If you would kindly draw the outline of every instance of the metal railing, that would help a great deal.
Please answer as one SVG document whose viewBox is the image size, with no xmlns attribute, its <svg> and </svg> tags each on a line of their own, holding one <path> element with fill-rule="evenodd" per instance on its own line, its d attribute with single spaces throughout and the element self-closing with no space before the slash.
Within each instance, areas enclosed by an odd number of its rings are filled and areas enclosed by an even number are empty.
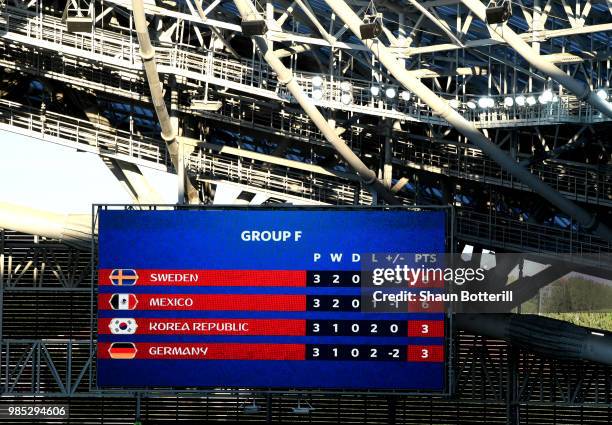
<svg viewBox="0 0 612 425">
<path fill-rule="evenodd" d="M 493 106 L 485 108 L 477 107 L 479 98 L 472 95 L 467 95 L 461 98 L 459 109 L 463 114 L 465 118 L 472 122 L 477 126 L 486 128 L 507 127 L 519 122 L 523 125 L 547 125 L 559 123 L 593 123 L 606 121 L 610 119 L 593 109 L 590 104 L 578 100 L 575 96 L 566 94 L 557 95 L 544 103 L 536 100 L 536 103 L 519 105 L 514 100 L 518 95 L 496 95 L 486 96 L 492 100 Z M 520 93 L 523 99 L 528 98 L 539 99 L 543 92 L 533 92 L 529 93 Z M 506 106 L 504 102 L 507 97 L 512 98 L 512 106 Z M 471 102 L 472 106 L 477 105 L 472 109 L 466 105 Z"/>
<path fill-rule="evenodd" d="M 64 141 L 85 144 L 97 148 L 101 155 L 120 155 L 170 167 L 169 157 L 163 141 L 139 135 L 64 115 L 25 106 L 15 102 L 0 100 L 0 123 L 26 130 L 29 135 L 42 138 L 56 137 Z M 481 151 L 468 145 L 397 139 L 394 144 L 395 165 L 417 168 L 425 168 L 429 171 L 479 182 L 499 185 L 522 190 L 529 189 L 491 160 L 484 156 Z M 568 197 L 578 201 L 612 206 L 612 167 L 598 167 L 570 162 L 548 161 L 544 164 L 531 166 L 530 170 L 553 188 Z M 266 116 L 243 105 L 224 105 L 220 111 L 202 113 L 208 118 L 233 124 L 239 127 L 250 127 L 257 130 L 268 130 L 282 135 L 289 134 L 299 140 L 310 143 L 325 143 L 305 116 L 272 111 Z M 361 145 L 363 133 L 355 127 L 348 130 L 349 144 Z"/>
<path fill-rule="evenodd" d="M 372 203 L 372 197 L 370 193 L 363 189 L 359 183 L 314 173 L 264 163 L 254 160 L 233 156 L 223 156 L 218 154 L 201 152 L 197 155 L 190 157 L 188 161 L 191 170 L 198 175 L 200 180 L 212 181 L 219 180 L 225 180 L 276 192 L 279 196 L 283 194 L 331 204 L 361 204 L 368 205 Z"/>
<path fill-rule="evenodd" d="M 492 215 L 476 212 L 466 208 L 458 208 L 456 212 L 457 222 L 456 227 L 457 237 L 463 241 L 483 244 L 513 251 L 524 252 L 557 253 L 590 254 L 602 254 L 612 252 L 612 246 L 595 236 L 585 233 L 556 227 L 530 223 L 498 215 Z"/>
<path fill-rule="evenodd" d="M 522 252 L 593 254 L 612 252 L 612 246 L 598 238 L 589 234 L 546 225 L 532 224 L 500 215 L 490 215 L 476 212 L 464 207 L 458 207 L 456 215 L 457 219 L 456 232 L 459 240 Z M 298 173 L 288 168 L 269 166 L 252 161 L 207 154 L 190 160 L 190 165 L 209 179 L 230 181 L 310 199 L 331 204 L 350 203 L 367 204 L 371 203 L 371 197 L 360 188 L 358 184 L 315 174 L 308 176 L 302 172 Z M 404 198 L 405 203 L 414 203 L 414 199 Z"/>
<path fill-rule="evenodd" d="M 479 150 L 468 144 L 448 143 L 397 139 L 394 143 L 394 154 L 397 161 L 410 167 L 425 168 L 429 171 L 454 177 L 523 190 L 531 190 L 509 173 L 504 170 L 494 161 L 487 157 Z M 612 206 L 612 166 L 596 166 L 566 161 L 550 160 L 543 163 L 529 166 L 529 170 L 554 189 L 569 198 L 577 201 Z"/>
<path fill-rule="evenodd" d="M 90 33 L 69 33 L 60 19 L 49 15 L 38 16 L 27 10 L 6 6 L 6 13 L 0 17 L 0 24 L 6 31 L 1 37 L 55 51 L 61 50 L 66 56 L 74 56 L 102 63 L 112 68 L 128 72 L 128 78 L 133 78 L 142 66 L 134 32 L 124 35 L 112 31 L 96 28 Z M 234 59 L 224 54 L 182 44 L 171 45 L 159 43 L 156 47 L 156 60 L 161 71 L 183 76 L 198 85 L 210 83 L 279 100 L 292 101 L 290 94 L 278 83 L 275 75 L 266 65 L 255 59 Z M 370 91 L 373 82 L 351 78 L 330 78 L 323 76 L 322 99 L 313 99 L 314 103 L 326 107 L 384 117 L 442 125 L 447 124 L 417 97 L 406 101 L 400 98 L 389 99 L 384 96 L 374 96 Z M 500 127 L 514 125 L 555 124 L 561 122 L 599 122 L 607 119 L 591 109 L 590 105 L 578 101 L 575 97 L 565 95 L 559 97 L 557 102 L 546 105 L 537 104 L 527 108 L 503 108 L 503 97 L 499 96 L 494 108 L 483 110 L 479 109 L 471 110 L 465 106 L 471 97 L 463 98 L 459 108 L 469 120 L 479 127 Z M 295 71 L 294 76 L 307 93 L 313 94 L 312 78 L 317 74 Z M 346 104 L 341 101 L 342 83 L 350 83 L 351 102 Z M 438 94 L 447 98 L 443 92 Z"/>
<path fill-rule="evenodd" d="M 170 167 L 170 161 L 166 147 L 163 141 L 143 136 L 133 135 L 132 133 L 60 114 L 27 107 L 18 103 L 0 99 L 0 123 L 24 130 L 30 135 L 43 139 L 56 138 L 63 142 L 69 142 L 88 145 L 97 149 L 100 155 L 120 155 L 153 163 Z"/>
</svg>

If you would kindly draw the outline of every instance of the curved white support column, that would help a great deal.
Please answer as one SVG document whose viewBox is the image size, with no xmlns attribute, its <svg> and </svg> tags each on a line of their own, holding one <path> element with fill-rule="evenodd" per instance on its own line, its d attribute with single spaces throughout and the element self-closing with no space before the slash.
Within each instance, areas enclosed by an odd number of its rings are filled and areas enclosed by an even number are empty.
<svg viewBox="0 0 612 425">
<path fill-rule="evenodd" d="M 277 75 L 278 82 L 285 85 L 290 92 L 323 135 L 349 165 L 355 170 L 366 186 L 370 188 L 380 195 L 382 199 L 391 204 L 399 204 L 399 200 L 378 180 L 376 174 L 365 165 L 361 160 L 346 144 L 343 139 L 338 136 L 335 129 L 330 125 L 308 96 L 304 92 L 294 76 L 291 70 L 287 68 L 269 47 L 265 39 L 260 36 L 254 36 L 253 39 L 264 58 Z M 233 0 L 243 18 L 259 14 L 249 0 Z"/>
<path fill-rule="evenodd" d="M 612 242 L 612 231 L 606 226 L 598 221 L 596 217 L 571 201 L 567 199 L 547 185 L 537 177 L 524 168 L 492 142 L 473 125 L 441 98 L 419 80 L 408 73 L 404 66 L 398 59 L 396 55 L 377 39 L 361 40 L 396 79 L 405 87 L 416 95 L 472 142 L 502 167 L 522 182 L 562 211 L 576 219 L 584 229 L 595 233 L 604 239 Z M 360 26 L 363 20 L 342 0 L 324 0 L 334 12 L 350 29 L 360 39 Z"/>
<path fill-rule="evenodd" d="M 68 214 L 54 213 L 23 206 L 2 202 L 0 202 L 0 228 L 8 229 L 30 234 L 56 239 L 70 244 L 88 248 L 91 240 L 92 228 L 92 219 L 90 214 Z"/>
<path fill-rule="evenodd" d="M 182 171 L 178 169 L 182 166 L 182 161 L 179 161 L 179 156 L 181 152 L 177 138 L 178 134 L 177 130 L 173 125 L 164 100 L 162 86 L 157 69 L 155 61 L 155 51 L 151 43 L 149 35 L 144 7 L 143 0 L 132 0 L 132 4 L 134 23 L 140 48 L 140 52 L 142 59 L 147 81 L 149 86 L 152 102 L 161 127 L 161 137 L 166 142 L 172 163 L 180 176 Z M 197 190 L 194 188 L 186 174 L 184 178 L 187 198 L 190 203 L 198 203 L 199 201 Z"/>
</svg>

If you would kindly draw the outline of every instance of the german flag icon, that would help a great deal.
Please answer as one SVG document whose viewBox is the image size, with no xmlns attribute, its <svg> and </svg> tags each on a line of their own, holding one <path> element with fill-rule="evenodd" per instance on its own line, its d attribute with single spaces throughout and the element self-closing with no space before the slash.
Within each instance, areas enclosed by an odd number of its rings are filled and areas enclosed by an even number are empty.
<svg viewBox="0 0 612 425">
<path fill-rule="evenodd" d="M 115 342 L 110 345 L 108 351 L 111 359 L 121 359 L 126 360 L 135 358 L 137 351 L 135 344 L 130 342 Z"/>
</svg>

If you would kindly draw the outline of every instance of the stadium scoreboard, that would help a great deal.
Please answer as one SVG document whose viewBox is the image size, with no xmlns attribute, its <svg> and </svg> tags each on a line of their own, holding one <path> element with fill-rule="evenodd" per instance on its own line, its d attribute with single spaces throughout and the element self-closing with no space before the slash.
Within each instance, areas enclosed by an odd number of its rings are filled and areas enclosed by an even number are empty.
<svg viewBox="0 0 612 425">
<path fill-rule="evenodd" d="M 402 312 L 367 311 L 363 308 L 362 257 L 374 253 L 411 252 L 444 253 L 446 238 L 446 214 L 445 210 L 367 209 L 228 209 L 182 210 L 99 210 L 98 331 L 97 360 L 97 382 L 100 387 L 230 387 L 410 390 L 442 391 L 445 386 L 445 315 L 442 310 L 420 305 Z"/>
</svg>

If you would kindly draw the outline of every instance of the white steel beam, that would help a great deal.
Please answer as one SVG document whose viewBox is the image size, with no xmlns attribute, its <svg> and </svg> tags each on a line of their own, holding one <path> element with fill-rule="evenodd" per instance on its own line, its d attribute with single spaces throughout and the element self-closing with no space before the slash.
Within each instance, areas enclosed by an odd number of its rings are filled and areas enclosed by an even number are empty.
<svg viewBox="0 0 612 425">
<path fill-rule="evenodd" d="M 167 109 L 163 95 L 163 87 L 160 81 L 155 60 L 155 51 L 150 40 L 143 3 L 143 0 L 132 0 L 134 22 L 140 47 L 140 54 L 142 58 L 144 68 L 151 95 L 152 102 L 162 130 L 161 137 L 166 143 L 173 164 L 180 174 L 183 170 L 178 170 L 182 163 L 181 152 L 177 141 L 178 131 L 172 123 L 170 116 Z M 199 203 L 199 196 L 197 190 L 191 183 L 187 175 L 185 173 L 185 194 L 189 203 Z M 179 204 L 183 202 L 183 199 L 178 199 Z"/>
<path fill-rule="evenodd" d="M 596 217 L 571 201 L 565 198 L 527 170 L 519 166 L 515 160 L 493 143 L 473 125 L 419 80 L 407 73 L 405 67 L 389 49 L 378 39 L 361 40 L 395 78 L 405 87 L 418 96 L 443 118 L 453 126 L 469 140 L 515 177 L 558 208 L 576 219 L 584 228 L 592 231 L 608 241 L 612 241 L 612 231 L 605 225 L 597 221 Z M 360 38 L 360 26 L 363 20 L 342 0 L 325 0 L 337 16 L 339 16 L 356 36 Z"/>
<path fill-rule="evenodd" d="M 91 240 L 92 228 L 92 220 L 90 214 L 79 214 L 55 213 L 0 201 L 0 228 L 9 229 L 29 234 L 42 236 L 60 240 L 66 243 L 88 248 Z"/>
<path fill-rule="evenodd" d="M 285 85 L 290 92 L 326 139 L 338 152 L 342 157 L 356 172 L 360 177 L 365 185 L 380 195 L 387 202 L 394 204 L 400 203 L 377 178 L 376 174 L 364 164 L 337 134 L 335 130 L 328 122 L 311 100 L 305 93 L 291 71 L 281 61 L 268 46 L 264 37 L 254 35 L 253 40 L 266 61 L 276 73 L 279 83 Z M 243 18 L 254 15 L 261 19 L 260 15 L 249 0 L 233 0 Z"/>
<path fill-rule="evenodd" d="M 302 9 L 321 34 L 322 38 L 272 29 L 265 35 L 267 39 L 274 42 L 285 41 L 310 44 L 341 49 L 360 51 L 368 50 L 362 45 L 348 42 L 343 42 L 336 39 L 345 31 L 332 36 L 321 26 L 316 15 L 307 13 L 308 7 Z M 492 38 L 466 41 L 462 44 L 448 43 L 417 47 L 392 47 L 393 52 L 403 59 L 422 54 L 448 51 L 464 48 L 481 47 L 506 43 L 496 37 Z M 230 30 L 237 33 L 241 33 L 240 25 L 208 18 L 203 20 L 196 14 L 178 12 L 150 4 L 145 4 L 145 13 L 199 23 L 211 27 Z M 553 38 L 601 32 L 612 31 L 612 23 L 589 25 L 551 30 L 545 30 L 538 32 L 537 37 L 540 42 Z M 423 8 L 457 3 L 459 1 L 435 1 L 422 3 Z M 130 10 L 130 0 L 105 0 L 109 3 L 115 4 Z M 525 40 L 532 40 L 534 36 L 532 30 L 518 35 Z M 299 5 L 303 2 L 299 0 L 295 3 Z"/>
<path fill-rule="evenodd" d="M 527 61 L 534 67 L 544 73 L 575 94 L 580 100 L 584 100 L 603 113 L 612 118 L 612 104 L 606 100 L 599 97 L 596 93 L 591 90 L 589 84 L 575 79 L 553 64 L 542 59 L 538 52 L 528 44 L 507 25 L 507 23 L 495 25 L 486 25 L 493 31 L 501 37 Z M 486 6 L 478 0 L 461 0 L 463 4 L 469 8 L 473 13 L 486 23 Z"/>
</svg>

